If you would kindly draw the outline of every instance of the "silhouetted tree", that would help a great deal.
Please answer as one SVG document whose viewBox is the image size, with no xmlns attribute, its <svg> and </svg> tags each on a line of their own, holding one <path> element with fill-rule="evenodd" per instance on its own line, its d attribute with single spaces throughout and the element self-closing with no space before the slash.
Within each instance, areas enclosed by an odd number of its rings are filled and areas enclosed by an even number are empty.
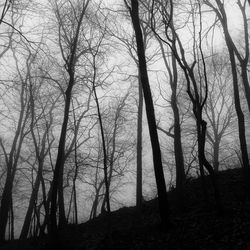
<svg viewBox="0 0 250 250">
<path fill-rule="evenodd" d="M 246 16 L 246 0 L 242 6 L 241 1 L 237 1 L 243 16 L 245 47 L 245 56 L 242 56 L 237 49 L 233 41 L 229 31 L 228 22 L 228 18 L 224 7 L 224 3 L 219 0 L 215 0 L 216 3 L 212 3 L 209 1 L 204 1 L 206 5 L 210 7 L 214 11 L 222 26 L 224 32 L 224 36 L 229 55 L 231 65 L 231 69 L 233 81 L 234 97 L 234 103 L 237 116 L 238 120 L 239 140 L 240 140 L 241 156 L 243 165 L 244 176 L 246 179 L 246 183 L 249 183 L 250 173 L 250 167 L 246 140 L 245 121 L 245 117 L 241 107 L 239 91 L 239 87 L 237 70 L 237 66 L 235 54 L 240 62 L 242 77 L 243 82 L 245 90 L 245 94 L 247 99 L 249 110 L 250 112 L 250 89 L 248 81 L 247 72 L 247 68 L 249 57 L 249 45 L 248 26 Z"/>
<path fill-rule="evenodd" d="M 0 217 L 0 225 L 1 223 L 0 232 L 0 242 L 4 241 L 6 228 L 8 219 L 8 214 L 11 208 L 12 204 L 12 196 L 13 184 L 17 169 L 22 146 L 24 138 L 29 132 L 26 128 L 26 124 L 28 119 L 30 115 L 30 110 L 28 96 L 28 81 L 29 75 L 27 71 L 25 75 L 22 75 L 22 71 L 19 64 L 16 54 L 15 50 L 13 50 L 13 55 L 15 59 L 19 80 L 20 86 L 20 90 L 17 86 L 17 92 L 19 92 L 20 110 L 18 116 L 17 127 L 16 127 L 14 135 L 9 152 L 4 143 L 3 139 L 0 140 L 0 145 L 3 151 L 7 168 L 6 178 L 1 198 Z M 25 64 L 31 65 L 34 59 L 30 53 Z"/>
<path fill-rule="evenodd" d="M 148 76 L 147 69 L 145 54 L 145 46 L 144 46 L 142 33 L 140 25 L 139 12 L 139 4 L 137 0 L 131 0 L 131 8 L 126 0 L 125 3 L 129 10 L 132 22 L 136 37 L 137 51 L 139 63 L 139 68 L 141 81 L 144 97 L 149 130 L 153 154 L 154 169 L 157 188 L 158 194 L 159 210 L 161 218 L 163 224 L 169 225 L 169 208 L 164 175 L 161 156 L 161 151 L 157 131 L 154 108 Z"/>
<path fill-rule="evenodd" d="M 201 16 L 200 5 L 197 1 L 197 6 L 191 4 L 191 16 L 194 27 L 192 54 L 193 52 L 193 62 L 189 65 L 183 44 L 175 27 L 174 12 L 174 4 L 172 0 L 168 4 L 164 1 L 155 1 L 153 0 L 151 12 L 152 17 L 151 22 L 152 28 L 158 39 L 167 44 L 170 48 L 179 65 L 183 71 L 187 82 L 187 92 L 193 106 L 193 112 L 196 122 L 196 131 L 198 143 L 198 151 L 199 165 L 204 193 L 207 198 L 207 193 L 204 176 L 204 167 L 206 168 L 210 175 L 213 184 L 215 197 L 218 211 L 222 210 L 220 196 L 213 168 L 207 160 L 205 154 L 205 147 L 206 137 L 207 123 L 203 118 L 203 110 L 207 100 L 208 90 L 208 86 L 205 57 L 203 53 L 201 36 L 202 30 L 202 21 Z M 163 26 L 165 38 L 162 38 L 161 32 L 157 31 L 156 16 L 155 16 L 158 12 L 164 21 Z M 198 11 L 199 24 L 198 39 L 196 39 L 196 32 L 194 20 L 195 20 L 194 16 Z M 197 72 L 194 70 L 197 64 Z"/>
<path fill-rule="evenodd" d="M 62 56 L 65 63 L 65 67 L 69 77 L 67 88 L 65 92 L 65 99 L 64 116 L 61 130 L 56 163 L 53 177 L 51 195 L 51 206 L 50 215 L 51 229 L 52 235 L 56 232 L 57 228 L 57 218 L 56 214 L 57 210 L 57 198 L 58 196 L 59 214 L 59 226 L 62 227 L 66 224 L 66 218 L 64 205 L 63 190 L 63 173 L 65 158 L 65 145 L 67 130 L 67 126 L 69 118 L 69 113 L 71 100 L 72 90 L 75 83 L 75 71 L 76 63 L 79 58 L 81 54 L 79 51 L 79 43 L 81 28 L 84 16 L 90 0 L 86 0 L 73 7 L 71 2 L 68 7 L 69 14 L 77 14 L 77 16 L 73 16 L 71 27 L 67 26 L 67 20 L 63 20 L 65 17 L 61 11 L 65 11 L 64 2 L 60 7 L 56 1 L 54 4 L 55 10 L 55 14 L 58 21 L 59 37 L 59 44 L 61 51 Z M 73 30 L 73 37 L 70 37 L 70 34 Z M 77 12 L 75 12 L 75 8 L 79 8 Z M 64 46 L 66 46 L 66 51 L 64 50 Z M 62 42 L 63 37 L 65 40 Z"/>
</svg>

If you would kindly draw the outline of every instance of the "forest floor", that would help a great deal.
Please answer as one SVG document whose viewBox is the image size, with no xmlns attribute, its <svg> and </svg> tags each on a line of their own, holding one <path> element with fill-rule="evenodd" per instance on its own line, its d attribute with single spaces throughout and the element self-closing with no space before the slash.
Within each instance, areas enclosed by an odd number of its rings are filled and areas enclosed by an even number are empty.
<svg viewBox="0 0 250 250">
<path fill-rule="evenodd" d="M 150 249 L 154 250 L 159 249 L 209 249 L 213 250 L 218 249 L 250 249 L 250 199 L 244 201 L 244 186 L 242 180 L 242 175 L 240 169 L 222 171 L 218 175 L 218 179 L 223 207 L 223 213 L 219 214 L 216 209 L 211 184 L 208 178 L 206 180 L 209 191 L 209 202 L 205 201 L 201 186 L 201 180 L 197 179 L 191 180 L 185 187 L 186 193 L 183 202 L 185 205 L 182 210 L 178 209 L 175 190 L 169 191 L 169 201 L 171 208 L 171 212 L 170 217 L 173 225 L 166 230 L 160 226 L 160 221 L 157 206 L 157 199 L 149 201 L 144 203 L 141 213 L 138 213 L 135 207 L 125 207 L 111 213 L 111 216 L 104 215 L 82 224 L 78 225 L 70 225 L 64 230 L 59 232 L 57 240 L 57 244 L 54 249 L 101 249 L 105 250 L 112 249 L 132 249 L 143 250 Z M 50 249 L 47 247 L 48 239 L 45 237 L 41 239 L 32 239 L 25 241 L 19 241 L 9 242 L 0 249 Z"/>
</svg>

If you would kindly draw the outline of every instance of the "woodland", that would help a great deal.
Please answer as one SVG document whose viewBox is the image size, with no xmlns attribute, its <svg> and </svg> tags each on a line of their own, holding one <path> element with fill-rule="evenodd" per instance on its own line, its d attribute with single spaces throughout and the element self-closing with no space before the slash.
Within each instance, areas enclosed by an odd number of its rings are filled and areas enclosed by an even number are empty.
<svg viewBox="0 0 250 250">
<path fill-rule="evenodd" d="M 71 0 L 0 0 L 0 249 L 250 249 L 250 76 L 249 42 L 250 0 L 245 0 Z"/>
</svg>

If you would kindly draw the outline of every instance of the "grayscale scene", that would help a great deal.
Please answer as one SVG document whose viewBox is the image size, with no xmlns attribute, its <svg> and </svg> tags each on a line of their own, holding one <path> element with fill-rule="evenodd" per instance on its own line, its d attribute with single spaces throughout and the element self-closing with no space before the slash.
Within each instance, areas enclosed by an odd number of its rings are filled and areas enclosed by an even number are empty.
<svg viewBox="0 0 250 250">
<path fill-rule="evenodd" d="M 123 250 L 218 249 L 250 249 L 250 40 L 250 0 L 0 0 L 0 250 L 30 249 Z"/>
</svg>

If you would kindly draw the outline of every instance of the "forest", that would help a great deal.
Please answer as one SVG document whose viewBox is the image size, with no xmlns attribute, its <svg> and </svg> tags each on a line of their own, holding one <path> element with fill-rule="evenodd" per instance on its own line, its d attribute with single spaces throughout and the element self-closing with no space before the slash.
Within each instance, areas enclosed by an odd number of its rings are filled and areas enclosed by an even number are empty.
<svg viewBox="0 0 250 250">
<path fill-rule="evenodd" d="M 250 153 L 250 33 L 250 0 L 242 0 L 62 0 L 0 0 L 0 248 L 9 249 L 250 249 Z M 200 243 L 176 239 L 185 232 L 191 233 L 189 216 L 213 219 L 220 223 L 243 233 L 239 236 L 231 237 L 236 245 L 232 248 L 227 248 L 232 242 L 222 243 L 221 248 Z M 81 230 L 89 233 L 79 246 L 63 246 L 61 240 L 66 237 L 79 240 L 78 234 Z M 101 228 L 105 231 L 102 240 L 93 236 Z M 130 214 L 136 222 L 131 227 L 126 229 Z M 149 244 L 147 235 L 153 233 L 157 239 Z M 207 229 L 209 234 L 212 226 L 208 222 Z M 214 239 L 220 235 L 218 226 Z M 90 245 L 90 235 L 95 238 Z M 121 223 L 118 230 L 114 224 Z M 245 230 L 249 235 L 243 237 Z M 32 246 L 31 242 L 40 242 Z"/>
</svg>

